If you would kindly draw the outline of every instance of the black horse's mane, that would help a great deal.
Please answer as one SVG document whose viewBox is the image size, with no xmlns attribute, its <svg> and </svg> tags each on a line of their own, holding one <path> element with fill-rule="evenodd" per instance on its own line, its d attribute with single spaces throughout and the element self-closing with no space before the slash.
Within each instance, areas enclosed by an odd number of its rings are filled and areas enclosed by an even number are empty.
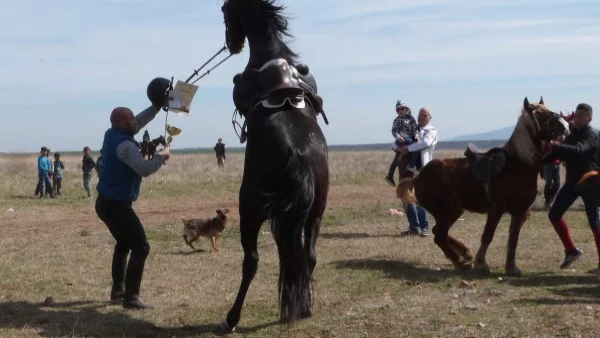
<svg viewBox="0 0 600 338">
<path fill-rule="evenodd" d="M 294 62 L 294 64 L 298 56 L 298 55 L 290 49 L 284 41 L 285 37 L 293 38 L 293 36 L 288 30 L 288 17 L 283 14 L 286 6 L 277 5 L 275 0 L 245 0 L 244 2 L 250 12 L 252 12 L 255 23 L 267 27 L 267 33 L 271 39 L 275 42 L 279 49 L 281 56 Z"/>
</svg>

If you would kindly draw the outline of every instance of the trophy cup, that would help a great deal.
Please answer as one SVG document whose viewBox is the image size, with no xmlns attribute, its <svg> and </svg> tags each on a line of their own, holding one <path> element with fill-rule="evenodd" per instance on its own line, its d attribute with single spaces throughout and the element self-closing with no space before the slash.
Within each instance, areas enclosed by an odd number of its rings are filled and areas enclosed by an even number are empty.
<svg viewBox="0 0 600 338">
<path fill-rule="evenodd" d="M 167 138 L 167 148 L 171 146 L 170 145 L 173 140 L 173 136 L 176 136 L 180 134 L 181 133 L 181 129 L 178 128 L 167 124 L 166 127 L 166 131 L 169 136 Z"/>
</svg>

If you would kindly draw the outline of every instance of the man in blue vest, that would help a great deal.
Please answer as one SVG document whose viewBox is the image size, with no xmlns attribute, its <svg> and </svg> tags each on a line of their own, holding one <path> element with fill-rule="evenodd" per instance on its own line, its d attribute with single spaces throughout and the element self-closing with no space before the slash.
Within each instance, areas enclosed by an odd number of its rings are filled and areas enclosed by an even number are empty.
<svg viewBox="0 0 600 338">
<path fill-rule="evenodd" d="M 158 88 L 153 95 L 150 91 L 153 81 L 149 87 L 148 96 L 153 104 L 135 117 L 129 108 L 118 107 L 113 110 L 110 117 L 111 127 L 105 132 L 101 155 L 103 160 L 100 168 L 99 182 L 97 186 L 98 195 L 95 208 L 98 216 L 105 223 L 116 242 L 113 255 L 112 266 L 112 279 L 113 283 L 110 296 L 113 301 L 123 301 L 124 308 L 133 309 L 142 309 L 153 308 L 150 304 L 141 299 L 139 295 L 145 261 L 150 249 L 143 226 L 132 207 L 132 202 L 138 198 L 142 177 L 146 177 L 156 172 L 170 158 L 170 152 L 168 148 L 160 151 L 150 160 L 145 160 L 140 151 L 140 146 L 133 137 L 156 116 L 165 102 L 168 85 L 168 80 L 166 86 L 164 82 L 159 83 Z M 131 252 L 128 263 L 126 257 Z"/>
</svg>

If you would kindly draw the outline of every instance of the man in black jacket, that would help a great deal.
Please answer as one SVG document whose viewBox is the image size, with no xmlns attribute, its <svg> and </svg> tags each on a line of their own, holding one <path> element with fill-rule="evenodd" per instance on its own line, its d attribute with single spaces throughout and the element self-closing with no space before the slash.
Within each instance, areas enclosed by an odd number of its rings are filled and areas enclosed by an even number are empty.
<svg viewBox="0 0 600 338">
<path fill-rule="evenodd" d="M 218 141 L 213 149 L 214 149 L 215 153 L 216 153 L 217 163 L 220 168 L 224 168 L 225 152 L 225 144 L 223 143 L 221 138 L 219 138 Z"/>
<path fill-rule="evenodd" d="M 549 211 L 548 216 L 563 244 L 565 249 L 565 258 L 560 268 L 567 268 L 584 253 L 575 246 L 566 222 L 562 216 L 580 195 L 575 186 L 584 174 L 588 171 L 598 169 L 599 163 L 599 143 L 598 132 L 589 125 L 592 119 L 592 106 L 582 103 L 577 106 L 574 117 L 570 125 L 570 134 L 563 143 L 552 144 L 550 153 L 545 156 L 544 165 L 557 159 L 566 162 L 566 174 L 565 183 L 558 192 Z M 598 205 L 593 201 L 581 195 L 584 204 L 589 224 L 593 233 L 600 261 L 600 221 L 598 215 Z M 598 268 L 590 272 L 600 273 L 600 262 Z"/>
</svg>

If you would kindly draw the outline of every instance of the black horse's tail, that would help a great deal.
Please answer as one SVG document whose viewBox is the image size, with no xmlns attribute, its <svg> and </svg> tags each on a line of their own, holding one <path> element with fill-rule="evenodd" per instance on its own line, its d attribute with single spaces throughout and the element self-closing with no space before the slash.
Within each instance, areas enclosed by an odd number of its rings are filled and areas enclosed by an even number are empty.
<svg viewBox="0 0 600 338">
<path fill-rule="evenodd" d="M 292 323 L 305 313 L 309 312 L 311 308 L 311 291 L 312 281 L 309 271 L 308 258 L 303 246 L 302 236 L 315 196 L 315 182 L 313 174 L 305 159 L 299 153 L 294 153 L 287 163 L 282 175 L 278 191 L 270 196 L 270 202 L 267 206 L 267 211 L 272 223 L 272 232 L 277 245 L 280 263 L 280 271 L 278 287 L 280 302 L 280 319 L 284 322 Z"/>
</svg>

